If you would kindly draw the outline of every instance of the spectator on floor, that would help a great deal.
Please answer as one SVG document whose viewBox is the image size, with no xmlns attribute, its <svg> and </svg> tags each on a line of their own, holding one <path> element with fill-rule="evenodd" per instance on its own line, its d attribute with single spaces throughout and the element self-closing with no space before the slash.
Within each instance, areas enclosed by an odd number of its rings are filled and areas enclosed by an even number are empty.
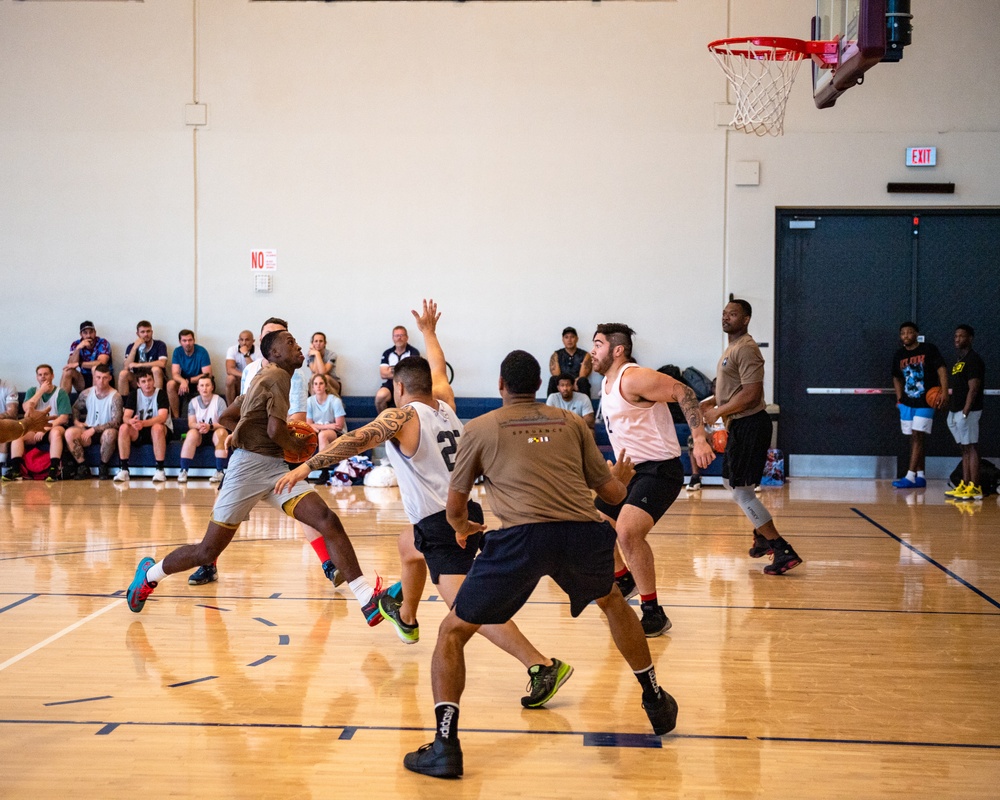
<svg viewBox="0 0 1000 800">
<path fill-rule="evenodd" d="M 121 395 L 111 386 L 112 374 L 108 364 L 99 364 L 94 367 L 93 386 L 84 390 L 79 396 L 73 407 L 74 423 L 66 430 L 65 439 L 68 450 L 75 463 L 75 478 L 79 480 L 91 478 L 90 470 L 85 461 L 85 448 L 95 443 L 100 442 L 100 463 L 98 477 L 103 480 L 110 477 L 108 464 L 117 447 L 119 427 L 123 418 L 123 401 Z"/>
<path fill-rule="evenodd" d="M 221 416 L 227 407 L 225 400 L 215 393 L 215 384 L 214 377 L 210 375 L 202 375 L 197 382 L 197 395 L 190 400 L 188 407 L 188 430 L 182 446 L 178 482 L 183 483 L 188 481 L 188 473 L 197 449 L 206 436 L 210 436 L 215 450 L 215 462 L 216 470 L 209 482 L 215 484 L 222 482 L 228 462 L 228 452 L 225 445 L 228 432 L 219 422 Z"/>
</svg>

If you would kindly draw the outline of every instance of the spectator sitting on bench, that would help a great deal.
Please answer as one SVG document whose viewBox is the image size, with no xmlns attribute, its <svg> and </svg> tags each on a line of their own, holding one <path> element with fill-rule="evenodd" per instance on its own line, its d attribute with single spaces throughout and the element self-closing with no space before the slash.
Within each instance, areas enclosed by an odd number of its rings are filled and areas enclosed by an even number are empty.
<svg viewBox="0 0 1000 800">
<path fill-rule="evenodd" d="M 93 385 L 93 369 L 99 364 L 104 364 L 111 368 L 111 346 L 107 339 L 98 336 L 92 322 L 88 320 L 80 324 L 80 338 L 72 343 L 69 358 L 63 370 L 60 386 L 64 392 L 80 391 Z"/>
<path fill-rule="evenodd" d="M 180 345 L 173 350 L 172 359 L 172 378 L 167 385 L 168 396 L 171 418 L 180 418 L 180 398 L 190 399 L 192 392 L 191 382 L 203 374 L 212 374 L 210 357 L 206 349 L 195 343 L 195 333 L 187 328 L 179 332 L 178 338 Z"/>
<path fill-rule="evenodd" d="M 17 421 L 19 416 L 19 406 L 18 391 L 16 386 L 9 384 L 4 380 L 0 378 L 0 420 L 10 420 Z M 0 461 L 6 470 L 6 465 L 8 449 L 6 441 L 0 445 Z"/>
<path fill-rule="evenodd" d="M 126 482 L 130 479 L 129 460 L 133 444 L 139 445 L 152 444 L 156 466 L 152 482 L 164 482 L 166 478 L 164 468 L 168 435 L 172 427 L 165 390 L 156 387 L 152 373 L 148 371 L 137 374 L 138 388 L 127 396 L 124 402 L 123 422 L 118 431 L 118 449 L 121 468 L 114 478 L 115 482 Z"/>
<path fill-rule="evenodd" d="M 228 464 L 228 453 L 225 443 L 228 432 L 218 421 L 227 407 L 224 399 L 215 393 L 215 383 L 213 375 L 205 374 L 197 379 L 197 395 L 190 400 L 188 407 L 188 430 L 182 446 L 180 458 L 180 470 L 177 480 L 181 483 L 188 481 L 188 473 L 197 448 L 205 436 L 210 435 L 214 446 L 216 471 L 210 479 L 211 483 L 221 483 Z"/>
<path fill-rule="evenodd" d="M 591 400 L 586 394 L 575 390 L 576 381 L 573 376 L 566 372 L 558 376 L 557 391 L 548 395 L 546 405 L 566 410 L 581 416 L 592 431 L 595 426 L 595 414 Z"/>
<path fill-rule="evenodd" d="M 240 387 L 243 371 L 249 363 L 254 362 L 256 353 L 254 336 L 250 330 L 244 330 L 239 335 L 237 344 L 228 348 L 226 355 L 226 398 L 227 404 L 231 404 L 240 393 Z"/>
<path fill-rule="evenodd" d="M 305 362 L 311 372 L 311 376 L 324 375 L 330 378 L 329 391 L 339 397 L 342 393 L 342 383 L 336 372 L 337 353 L 327 348 L 327 339 L 324 332 L 315 332 L 312 337 L 310 349 Z"/>
<path fill-rule="evenodd" d="M 311 382 L 312 394 L 308 399 L 307 421 L 318 434 L 318 445 L 320 452 L 330 445 L 335 439 L 346 431 L 346 409 L 340 397 L 333 392 L 332 379 L 323 375 L 316 375 Z M 319 482 L 325 484 L 330 480 L 329 470 L 323 469 Z"/>
<path fill-rule="evenodd" d="M 54 482 L 60 478 L 60 463 L 63 453 L 63 439 L 72 411 L 69 395 L 54 384 L 54 370 L 50 365 L 42 364 L 36 368 L 36 380 L 39 386 L 28 388 L 22 408 L 26 414 L 43 411 L 54 416 L 49 430 L 30 432 L 10 443 L 11 463 L 9 470 L 3 475 L 3 480 L 19 480 L 23 478 L 22 466 L 25 450 L 33 447 L 48 448 L 51 461 L 46 482 Z"/>
<path fill-rule="evenodd" d="M 66 430 L 65 439 L 67 447 L 76 464 L 75 478 L 80 480 L 91 478 L 91 473 L 85 462 L 85 447 L 95 443 L 95 438 L 100 444 L 100 464 L 98 476 L 102 480 L 110 477 L 108 464 L 117 447 L 118 430 L 123 418 L 123 397 L 111 386 L 112 376 L 109 364 L 100 363 L 93 368 L 93 386 L 84 390 L 79 396 L 73 407 L 73 425 Z"/>
<path fill-rule="evenodd" d="M 407 329 L 401 325 L 395 327 L 392 332 L 392 338 L 394 345 L 383 352 L 379 370 L 383 383 L 376 393 L 375 399 L 376 413 L 379 414 L 387 408 L 394 407 L 393 396 L 393 371 L 396 364 L 401 360 L 408 357 L 420 355 L 419 351 L 408 344 L 408 336 Z"/>
<path fill-rule="evenodd" d="M 577 347 L 578 337 L 576 329 L 572 327 L 565 327 L 562 333 L 564 347 L 553 352 L 550 358 L 549 367 L 551 375 L 546 393 L 550 395 L 558 391 L 557 385 L 561 375 L 568 374 L 576 381 L 576 390 L 590 397 L 591 389 L 589 376 L 593 368 L 592 361 L 590 353 Z"/>
<path fill-rule="evenodd" d="M 150 321 L 142 320 L 137 323 L 135 341 L 126 347 L 124 366 L 118 377 L 117 389 L 123 397 L 128 397 L 138 386 L 137 378 L 142 374 L 151 374 L 154 380 L 155 389 L 165 389 L 167 350 L 165 342 L 153 338 L 153 329 Z"/>
</svg>

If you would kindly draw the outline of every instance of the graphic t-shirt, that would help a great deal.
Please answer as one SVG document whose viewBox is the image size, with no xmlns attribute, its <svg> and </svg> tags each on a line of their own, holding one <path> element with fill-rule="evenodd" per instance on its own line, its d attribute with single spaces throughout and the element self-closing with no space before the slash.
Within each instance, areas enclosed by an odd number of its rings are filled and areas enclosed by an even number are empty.
<svg viewBox="0 0 1000 800">
<path fill-rule="evenodd" d="M 931 386 L 938 386 L 937 369 L 946 365 L 937 347 L 932 344 L 924 342 L 909 350 L 904 347 L 899 348 L 893 356 L 892 369 L 892 376 L 901 380 L 903 384 L 903 394 L 899 403 L 914 408 L 929 408 L 924 396 Z"/>
<path fill-rule="evenodd" d="M 984 362 L 978 353 L 970 349 L 966 355 L 958 360 L 952 368 L 949 383 L 951 390 L 950 406 L 949 411 L 960 412 L 964 410 L 969 390 L 969 381 L 978 378 L 981 383 L 979 392 L 973 400 L 970 411 L 978 411 L 983 409 L 983 395 L 985 368 Z"/>
</svg>

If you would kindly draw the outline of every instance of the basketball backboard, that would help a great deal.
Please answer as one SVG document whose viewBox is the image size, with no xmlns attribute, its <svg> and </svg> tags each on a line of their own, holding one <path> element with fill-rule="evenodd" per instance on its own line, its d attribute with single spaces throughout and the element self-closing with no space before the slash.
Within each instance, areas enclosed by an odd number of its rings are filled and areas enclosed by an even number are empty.
<svg viewBox="0 0 1000 800">
<path fill-rule="evenodd" d="M 865 72 L 886 57 L 887 7 L 889 0 L 817 0 L 817 10 L 812 22 L 812 40 L 834 41 L 838 43 L 836 60 L 831 64 L 813 64 L 813 91 L 815 103 L 818 108 L 832 107 L 840 95 L 853 86 L 862 82 Z"/>
</svg>

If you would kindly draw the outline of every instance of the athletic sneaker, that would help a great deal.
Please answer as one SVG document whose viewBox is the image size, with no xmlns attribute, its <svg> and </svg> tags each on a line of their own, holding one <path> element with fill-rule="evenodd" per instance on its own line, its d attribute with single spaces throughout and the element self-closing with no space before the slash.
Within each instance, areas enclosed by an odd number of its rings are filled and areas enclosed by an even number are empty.
<svg viewBox="0 0 1000 800">
<path fill-rule="evenodd" d="M 224 471 L 218 470 L 210 477 L 209 482 L 212 484 L 216 484 L 221 483 L 224 477 Z"/>
<path fill-rule="evenodd" d="M 98 470 L 98 480 L 107 480 L 111 478 L 110 472 L 108 464 L 100 463 Z"/>
<path fill-rule="evenodd" d="M 689 494 L 693 494 L 701 491 L 702 487 L 701 483 L 700 478 L 696 480 L 692 478 L 686 487 L 686 492 Z"/>
<path fill-rule="evenodd" d="M 77 480 L 86 480 L 92 477 L 89 467 L 84 463 L 80 463 L 76 465 L 74 477 Z"/>
<path fill-rule="evenodd" d="M 660 688 L 659 698 L 649 703 L 643 701 L 642 706 L 652 725 L 655 735 L 661 736 L 667 734 L 675 728 L 678 709 L 675 699 L 668 693 Z"/>
<path fill-rule="evenodd" d="M 638 591 L 634 578 L 630 572 L 626 572 L 625 576 L 615 577 L 615 581 L 623 597 L 628 600 L 636 595 Z"/>
<path fill-rule="evenodd" d="M 763 572 L 769 575 L 781 575 L 802 563 L 802 559 L 797 555 L 792 547 L 783 538 L 779 538 L 771 542 L 773 550 L 773 558 L 772 563 L 764 567 Z"/>
<path fill-rule="evenodd" d="M 166 478 L 165 471 L 162 469 L 156 469 L 152 477 L 152 482 L 165 482 Z"/>
<path fill-rule="evenodd" d="M 188 470 L 180 470 L 177 476 L 177 481 L 180 483 L 186 483 L 188 480 Z"/>
<path fill-rule="evenodd" d="M 60 471 L 58 463 L 53 463 L 49 468 L 48 473 L 44 481 L 51 484 L 60 480 Z"/>
<path fill-rule="evenodd" d="M 189 577 L 188 581 L 189 585 L 204 585 L 218 580 L 218 574 L 216 565 L 211 564 L 201 566 L 193 573 Z"/>
<path fill-rule="evenodd" d="M 771 542 L 764 537 L 755 530 L 753 533 L 753 545 L 749 550 L 749 556 L 752 558 L 760 558 L 766 555 L 772 554 L 773 550 Z"/>
<path fill-rule="evenodd" d="M 375 585 L 373 589 L 373 595 L 369 602 L 362 607 L 362 611 L 369 627 L 375 627 L 384 620 L 379 610 L 379 603 L 383 595 L 387 593 L 383 590 L 381 577 L 377 576 Z"/>
<path fill-rule="evenodd" d="M 755 494 L 759 494 L 762 492 L 762 488 L 760 484 L 755 484 L 754 489 Z"/>
<path fill-rule="evenodd" d="M 983 495 L 981 487 L 975 485 L 970 482 L 970 483 L 966 485 L 962 493 L 955 495 L 955 499 L 964 501 L 979 500 L 983 500 Z"/>
<path fill-rule="evenodd" d="M 526 708 L 540 708 L 553 698 L 560 688 L 570 677 L 574 671 L 572 666 L 553 658 L 551 666 L 536 664 L 528 669 L 529 681 L 525 689 L 530 693 L 521 698 L 521 705 Z"/>
<path fill-rule="evenodd" d="M 904 477 L 894 481 L 892 484 L 894 488 L 922 488 L 926 487 L 926 480 L 922 477 L 916 477 L 914 481 L 910 480 L 904 476 Z"/>
<path fill-rule="evenodd" d="M 641 604 L 642 615 L 641 624 L 646 637 L 651 638 L 661 635 L 670 629 L 673 625 L 660 605 L 654 601 Z"/>
<path fill-rule="evenodd" d="M 401 583 L 397 582 L 390 587 L 381 597 L 378 605 L 381 616 L 393 625 L 400 640 L 405 644 L 416 644 L 419 640 L 419 623 L 415 620 L 414 624 L 410 625 L 403 621 L 400 615 L 400 610 L 402 602 L 402 592 Z"/>
<path fill-rule="evenodd" d="M 3 472 L 2 477 L 2 482 L 10 482 L 23 480 L 23 475 L 19 467 L 12 467 Z"/>
<path fill-rule="evenodd" d="M 958 497 L 962 495 L 967 487 L 963 479 L 954 489 L 947 490 L 943 493 L 947 496 L 952 497 Z"/>
<path fill-rule="evenodd" d="M 132 582 L 127 591 L 127 602 L 130 610 L 135 613 L 141 612 L 147 599 L 158 584 L 148 582 L 146 576 L 148 571 L 155 563 L 154 559 L 146 557 L 139 562 Z"/>
<path fill-rule="evenodd" d="M 123 482 L 128 482 L 130 479 L 130 474 L 128 469 L 120 469 L 114 478 L 114 482 L 122 483 Z"/>
<path fill-rule="evenodd" d="M 322 563 L 322 568 L 327 578 L 332 582 L 334 587 L 340 586 L 345 582 L 345 578 L 340 571 L 334 564 L 332 560 L 328 560 Z"/>
<path fill-rule="evenodd" d="M 455 739 L 446 741 L 436 738 L 433 742 L 423 745 L 416 751 L 406 754 L 404 758 L 404 767 L 411 771 L 437 778 L 456 778 L 463 775 L 463 756 L 459 741 Z"/>
</svg>

